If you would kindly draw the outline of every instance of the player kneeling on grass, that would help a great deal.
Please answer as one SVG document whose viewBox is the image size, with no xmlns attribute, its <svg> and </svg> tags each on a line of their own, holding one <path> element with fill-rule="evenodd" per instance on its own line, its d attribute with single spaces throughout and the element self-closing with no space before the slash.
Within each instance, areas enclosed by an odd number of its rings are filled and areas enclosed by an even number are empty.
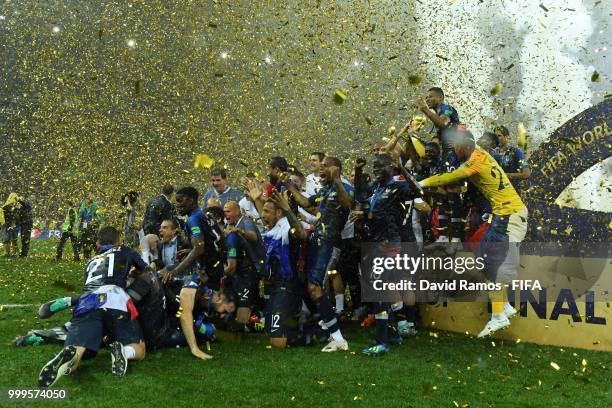
<svg viewBox="0 0 612 408">
<path fill-rule="evenodd" d="M 272 347 L 283 348 L 293 345 L 305 345 L 297 325 L 297 315 L 300 311 L 302 302 L 299 289 L 300 283 L 296 272 L 299 253 L 300 243 L 306 236 L 301 224 L 295 215 L 290 209 L 286 193 L 280 193 L 266 201 L 261 211 L 261 216 L 268 229 L 262 236 L 267 250 L 263 270 L 264 274 L 271 285 L 271 296 L 266 306 L 265 317 L 265 326 Z M 253 197 L 261 195 L 252 193 Z M 292 325 L 293 320 L 296 324 Z"/>
<path fill-rule="evenodd" d="M 148 267 L 136 251 L 120 244 L 120 232 L 109 225 L 98 230 L 97 242 L 98 254 L 88 262 L 85 271 L 85 281 L 83 293 L 74 308 L 73 315 L 63 350 L 43 367 L 39 376 L 39 387 L 51 387 L 61 376 L 74 372 L 86 351 L 96 354 L 106 334 L 116 339 L 111 345 L 111 363 L 112 373 L 118 376 L 126 375 L 128 360 L 142 360 L 145 355 L 145 345 L 140 327 L 137 320 L 138 314 L 126 290 L 128 274 L 133 267 L 136 274 L 147 271 Z"/>
</svg>

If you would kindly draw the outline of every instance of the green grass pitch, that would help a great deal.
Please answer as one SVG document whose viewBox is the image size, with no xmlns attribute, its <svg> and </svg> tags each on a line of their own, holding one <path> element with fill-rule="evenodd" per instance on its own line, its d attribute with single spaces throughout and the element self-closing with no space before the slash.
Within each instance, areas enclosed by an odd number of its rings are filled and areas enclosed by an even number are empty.
<svg viewBox="0 0 612 408">
<path fill-rule="evenodd" d="M 322 353 L 318 347 L 271 350 L 263 334 L 223 335 L 223 340 L 212 345 L 213 361 L 202 361 L 192 357 L 187 349 L 170 349 L 148 354 L 144 361 L 130 364 L 126 377 L 118 378 L 111 375 L 109 350 L 102 350 L 94 360 L 84 361 L 75 376 L 63 377 L 56 385 L 69 391 L 70 397 L 64 406 L 87 407 L 157 406 L 161 408 L 179 406 L 202 407 L 232 406 L 277 407 L 305 406 L 316 407 L 364 406 L 371 407 L 572 407 L 612 407 L 612 353 L 492 340 L 479 340 L 475 337 L 421 328 L 417 336 L 406 339 L 402 346 L 393 347 L 389 355 L 377 358 L 364 356 L 359 353 L 373 333 L 350 324 L 343 328 L 351 348 L 350 352 Z M 84 265 L 70 261 L 54 262 L 52 258 L 57 240 L 34 240 L 30 258 L 25 260 L 0 257 L 0 304 L 39 304 L 52 298 L 80 292 Z M 60 349 L 56 344 L 18 348 L 11 345 L 12 340 L 30 329 L 57 326 L 70 317 L 67 311 L 42 322 L 36 317 L 37 306 L 3 309 L 0 313 L 0 388 L 5 394 L 7 388 L 36 388 L 39 369 Z M 71 257 L 71 249 L 67 246 L 64 257 Z M 42 406 L 60 405 L 48 402 Z M 560 366 L 557 371 L 550 363 Z"/>
</svg>

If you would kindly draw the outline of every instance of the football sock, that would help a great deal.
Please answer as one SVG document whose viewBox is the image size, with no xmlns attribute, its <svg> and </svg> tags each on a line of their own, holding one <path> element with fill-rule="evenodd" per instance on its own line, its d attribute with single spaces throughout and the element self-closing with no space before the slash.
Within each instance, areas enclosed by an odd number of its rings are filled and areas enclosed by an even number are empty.
<svg viewBox="0 0 612 408">
<path fill-rule="evenodd" d="M 387 311 L 384 311 L 379 313 L 375 314 L 376 339 L 380 343 L 386 344 L 388 341 L 388 323 L 389 315 Z"/>
<path fill-rule="evenodd" d="M 344 339 L 340 331 L 337 319 L 330 302 L 327 296 L 324 295 L 315 300 L 316 309 L 319 313 L 324 324 L 329 331 L 332 338 L 336 341 L 340 341 L 344 340 Z"/>
<path fill-rule="evenodd" d="M 489 297 L 491 302 L 492 312 L 492 317 L 499 317 L 503 316 L 504 312 L 505 296 L 504 297 L 505 292 L 503 289 L 498 291 L 493 291 L 489 292 Z"/>
<path fill-rule="evenodd" d="M 455 240 L 454 242 L 461 242 L 464 236 L 465 223 L 464 219 L 466 215 L 462 201 L 459 193 L 453 193 L 449 192 L 447 195 L 450 211 L 450 221 L 451 231 L 449 235 Z"/>
<path fill-rule="evenodd" d="M 64 298 L 59 298 L 54 301 L 50 306 L 50 310 L 53 314 L 57 312 L 65 309 L 71 307 L 72 303 L 72 301 L 71 297 L 62 297 Z"/>
<path fill-rule="evenodd" d="M 412 305 L 410 306 L 406 306 L 404 307 L 404 311 L 406 318 L 408 322 L 416 323 L 417 315 L 417 309 L 416 305 Z"/>
<path fill-rule="evenodd" d="M 126 357 L 128 360 L 136 358 L 135 357 L 136 353 L 133 347 L 128 345 L 129 346 L 124 346 L 124 353 Z"/>
<path fill-rule="evenodd" d="M 450 218 L 451 210 L 449 205 L 448 198 L 446 194 L 437 193 L 435 196 L 435 204 L 438 208 L 438 230 L 440 233 L 440 238 L 450 236 Z M 442 242 L 449 242 L 447 241 L 439 241 Z"/>
<path fill-rule="evenodd" d="M 337 294 L 336 296 L 335 294 L 336 308 L 336 313 L 339 314 L 343 312 L 344 310 L 344 294 Z"/>
</svg>

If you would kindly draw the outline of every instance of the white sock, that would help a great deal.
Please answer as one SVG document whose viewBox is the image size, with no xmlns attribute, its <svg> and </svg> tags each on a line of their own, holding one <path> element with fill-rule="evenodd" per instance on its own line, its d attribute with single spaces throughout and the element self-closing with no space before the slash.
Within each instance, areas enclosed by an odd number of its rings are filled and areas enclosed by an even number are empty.
<svg viewBox="0 0 612 408">
<path fill-rule="evenodd" d="M 436 241 L 437 242 L 449 242 L 449 241 L 448 237 L 444 235 L 440 235 Z"/>
<path fill-rule="evenodd" d="M 303 300 L 302 305 L 301 311 L 305 316 L 309 316 L 311 314 L 310 311 L 304 301 Z"/>
<path fill-rule="evenodd" d="M 338 314 L 342 313 L 344 309 L 344 294 L 339 294 L 335 295 L 336 308 L 335 312 Z"/>
<path fill-rule="evenodd" d="M 335 332 L 331 333 L 331 336 L 334 341 L 340 342 L 345 341 L 345 340 L 342 335 L 340 330 L 336 330 Z"/>
<path fill-rule="evenodd" d="M 128 360 L 133 359 L 134 359 L 136 354 L 135 349 L 131 346 L 124 346 L 124 353 L 126 357 Z"/>
<path fill-rule="evenodd" d="M 516 309 L 508 302 L 507 301 L 504 305 L 504 311 L 509 312 L 515 311 Z"/>
</svg>

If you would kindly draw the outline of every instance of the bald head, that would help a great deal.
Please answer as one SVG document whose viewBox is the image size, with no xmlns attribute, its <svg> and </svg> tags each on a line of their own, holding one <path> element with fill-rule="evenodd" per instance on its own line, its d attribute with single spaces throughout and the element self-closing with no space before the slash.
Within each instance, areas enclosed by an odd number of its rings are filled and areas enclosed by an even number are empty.
<svg viewBox="0 0 612 408">
<path fill-rule="evenodd" d="M 214 196 L 207 200 L 206 205 L 207 208 L 212 207 L 221 207 L 221 202 L 218 197 Z"/>
<path fill-rule="evenodd" d="M 241 217 L 241 211 L 237 201 L 231 200 L 225 204 L 223 209 L 225 217 L 227 221 L 230 225 L 235 225 Z"/>
</svg>

